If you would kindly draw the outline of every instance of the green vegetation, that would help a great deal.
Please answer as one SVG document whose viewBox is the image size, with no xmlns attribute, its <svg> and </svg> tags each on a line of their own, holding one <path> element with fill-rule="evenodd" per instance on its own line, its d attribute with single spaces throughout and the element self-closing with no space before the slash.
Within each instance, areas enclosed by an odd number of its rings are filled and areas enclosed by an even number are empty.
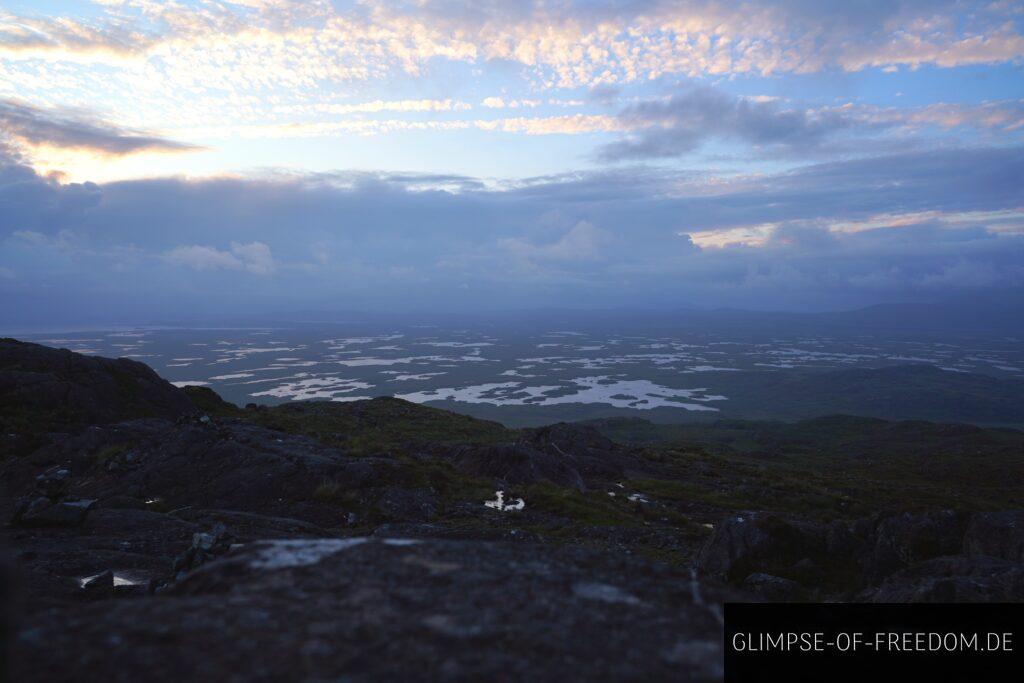
<svg viewBox="0 0 1024 683">
<path fill-rule="evenodd" d="M 522 495 L 531 508 L 581 524 L 592 526 L 634 526 L 643 522 L 634 510 L 635 506 L 618 497 L 614 498 L 598 491 L 583 493 L 570 489 L 559 487 L 549 483 L 538 483 L 527 488 Z"/>
<path fill-rule="evenodd" d="M 464 475 L 447 462 L 432 460 L 418 460 L 404 456 L 398 459 L 398 466 L 394 470 L 394 482 L 410 488 L 428 488 L 437 492 L 444 507 L 450 509 L 459 503 L 466 502 L 481 503 L 492 496 L 494 491 L 494 482 Z"/>
<path fill-rule="evenodd" d="M 267 428 L 308 436 L 341 447 L 354 454 L 375 454 L 388 451 L 401 451 L 406 444 L 427 442 L 438 443 L 483 443 L 513 440 L 516 434 L 499 424 L 391 398 L 382 397 L 366 401 L 347 403 L 321 402 L 303 402 L 245 411 L 243 417 Z"/>
<path fill-rule="evenodd" d="M 230 417 L 235 418 L 244 417 L 247 412 L 234 404 L 224 400 L 210 388 L 202 386 L 187 386 L 180 389 L 185 393 L 200 412 L 204 414 L 216 417 Z"/>
<path fill-rule="evenodd" d="M 650 466 L 651 472 L 626 483 L 629 489 L 647 495 L 656 505 L 638 505 L 600 490 L 581 493 L 542 482 L 519 492 L 531 509 L 578 526 L 634 526 L 646 523 L 681 528 L 700 527 L 691 519 L 744 510 L 766 510 L 822 519 L 851 518 L 887 511 L 947 508 L 982 509 L 1018 507 L 1024 504 L 1024 432 L 919 422 L 891 422 L 870 418 L 834 416 L 794 423 L 731 420 L 683 425 L 656 424 L 637 418 L 599 420 L 588 423 L 613 440 L 634 446 L 633 453 Z M 383 398 L 352 403 L 307 402 L 250 410 L 235 409 L 234 414 L 266 427 L 317 438 L 355 454 L 393 456 L 395 468 L 376 484 L 430 489 L 439 493 L 444 511 L 466 502 L 477 503 L 493 496 L 494 482 L 467 477 L 446 462 L 411 457 L 417 443 L 453 443 L 510 441 L 521 434 L 495 423 L 394 399 Z M 312 494 L 318 500 L 339 500 L 338 486 L 327 482 Z M 217 404 L 203 404 L 212 411 Z"/>
<path fill-rule="evenodd" d="M 768 510 L 825 518 L 862 516 L 884 511 L 953 508 L 973 510 L 1020 507 L 1024 502 L 1024 433 L 1014 430 L 918 422 L 894 422 L 845 416 L 832 416 L 791 424 L 775 422 L 724 421 L 697 425 L 659 425 L 636 419 L 589 422 L 608 437 L 626 443 L 640 444 L 647 459 L 667 465 L 666 477 L 632 482 L 633 486 L 655 499 L 680 502 L 686 506 L 727 510 Z"/>
<path fill-rule="evenodd" d="M 316 502 L 333 503 L 337 503 L 342 502 L 343 487 L 337 482 L 331 479 L 324 479 L 313 492 L 312 497 Z"/>
<path fill-rule="evenodd" d="M 761 477 L 753 476 L 744 481 L 727 484 L 727 478 L 716 482 L 693 482 L 670 480 L 634 480 L 630 484 L 653 500 L 669 501 L 730 511 L 759 509 L 828 518 L 868 513 L 857 501 L 842 493 L 796 477 L 789 478 L 773 472 L 765 472 Z"/>
<path fill-rule="evenodd" d="M 270 429 L 314 438 L 351 455 L 373 457 L 376 476 L 359 488 L 328 478 L 309 490 L 310 499 L 358 513 L 361 525 L 384 521 L 391 515 L 379 501 L 390 496 L 390 487 L 427 495 L 439 525 L 494 527 L 495 523 L 519 524 L 544 538 L 583 541 L 593 529 L 620 530 L 637 536 L 651 529 L 694 540 L 709 533 L 703 524 L 737 511 L 761 510 L 818 519 L 848 519 L 898 511 L 952 508 L 967 510 L 1024 507 L 1024 431 L 914 421 L 902 422 L 838 415 L 792 423 L 739 420 L 706 421 L 683 424 L 658 424 L 633 417 L 610 417 L 584 423 L 625 447 L 609 455 L 611 462 L 624 463 L 621 491 L 617 475 L 585 475 L 590 490 L 583 492 L 541 481 L 506 494 L 527 500 L 523 516 L 476 515 L 500 484 L 490 479 L 467 476 L 442 456 L 447 444 L 484 444 L 529 439 L 531 434 L 488 421 L 392 398 L 340 403 L 313 401 L 241 408 L 225 401 L 207 387 L 187 387 L 183 390 L 200 412 L 218 419 L 237 419 Z M 0 424 L 13 433 L 35 434 L 69 420 L 68 416 L 34 411 L 15 405 L 0 413 Z M 127 451 L 132 445 L 115 442 L 92 455 L 99 466 Z M 630 493 L 641 493 L 650 503 L 627 500 Z M 636 540 L 637 545 L 658 553 L 658 545 Z M 907 375 L 927 381 L 932 375 L 915 371 Z"/>
<path fill-rule="evenodd" d="M 111 459 L 116 457 L 128 451 L 130 447 L 128 444 L 120 443 L 111 444 L 101 449 L 93 456 L 96 464 L 102 466 Z"/>
</svg>

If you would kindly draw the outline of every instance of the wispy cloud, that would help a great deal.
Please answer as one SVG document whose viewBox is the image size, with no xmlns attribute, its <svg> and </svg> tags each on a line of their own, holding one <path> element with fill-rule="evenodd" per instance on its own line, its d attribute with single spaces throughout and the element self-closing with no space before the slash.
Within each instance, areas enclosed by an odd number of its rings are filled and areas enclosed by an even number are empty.
<svg viewBox="0 0 1024 683">
<path fill-rule="evenodd" d="M 467 110 L 472 108 L 471 104 L 450 99 L 441 99 L 395 100 L 389 101 L 379 100 L 351 103 L 321 103 L 306 105 L 277 106 L 274 111 L 287 114 L 304 113 L 356 114 L 387 112 L 443 112 Z"/>
<path fill-rule="evenodd" d="M 612 116 L 575 114 L 558 116 L 513 117 L 489 119 L 472 118 L 437 120 L 413 120 L 392 118 L 352 119 L 333 121 L 276 124 L 228 125 L 183 129 L 190 136 L 221 138 L 290 138 L 321 137 L 347 133 L 362 135 L 375 135 L 406 131 L 449 131 L 470 129 L 531 135 L 570 135 L 601 132 L 620 132 L 628 129 L 627 124 Z"/>
</svg>

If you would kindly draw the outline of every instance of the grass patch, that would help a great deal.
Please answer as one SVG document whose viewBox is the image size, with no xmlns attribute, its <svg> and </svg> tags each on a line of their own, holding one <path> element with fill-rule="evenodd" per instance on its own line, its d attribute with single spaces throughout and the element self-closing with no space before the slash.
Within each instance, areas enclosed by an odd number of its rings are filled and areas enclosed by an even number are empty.
<svg viewBox="0 0 1024 683">
<path fill-rule="evenodd" d="M 326 503 L 333 503 L 338 502 L 343 490 L 339 483 L 330 479 L 324 479 L 313 492 L 312 497 L 315 501 Z"/>
<path fill-rule="evenodd" d="M 127 443 L 117 443 L 108 445 L 96 452 L 93 457 L 96 464 L 102 466 L 113 458 L 115 458 L 127 452 L 131 448 Z"/>
<path fill-rule="evenodd" d="M 630 504 L 622 499 L 609 497 L 605 492 L 593 492 L 581 493 L 575 490 L 560 487 L 547 483 L 540 483 L 528 486 L 522 495 L 528 507 L 581 524 L 593 526 L 634 526 L 641 523 L 639 516 L 632 509 Z"/>
<path fill-rule="evenodd" d="M 404 485 L 414 488 L 429 488 L 437 491 L 444 506 L 449 507 L 462 502 L 470 502 L 481 503 L 493 496 L 494 486 L 492 482 L 468 476 L 459 472 L 450 463 L 439 461 L 422 461 L 401 457 L 401 475 L 404 479 Z"/>
<path fill-rule="evenodd" d="M 253 411 L 245 411 L 245 418 L 267 428 L 311 437 L 341 448 L 354 455 L 378 454 L 384 452 L 404 452 L 406 446 L 415 443 L 488 443 L 513 440 L 516 434 L 499 424 L 392 398 L 383 397 L 370 400 L 347 403 L 312 401 L 286 404 Z"/>
</svg>

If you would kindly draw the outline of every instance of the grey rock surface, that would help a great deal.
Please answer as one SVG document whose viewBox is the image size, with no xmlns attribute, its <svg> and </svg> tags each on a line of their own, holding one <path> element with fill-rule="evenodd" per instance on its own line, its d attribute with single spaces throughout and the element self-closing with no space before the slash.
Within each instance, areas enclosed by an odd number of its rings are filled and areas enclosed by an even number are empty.
<svg viewBox="0 0 1024 683">
<path fill-rule="evenodd" d="M 718 680 L 721 675 L 721 623 L 713 605 L 724 597 L 717 589 L 693 584 L 685 574 L 633 559 L 580 549 L 494 543 L 354 538 L 265 541 L 250 544 L 198 569 L 157 597 L 65 605 L 38 615 L 31 626 L 33 638 L 22 638 L 13 673 L 17 681 L 70 680 L 77 676 L 116 681 L 141 680 L 413 680 Z"/>
</svg>

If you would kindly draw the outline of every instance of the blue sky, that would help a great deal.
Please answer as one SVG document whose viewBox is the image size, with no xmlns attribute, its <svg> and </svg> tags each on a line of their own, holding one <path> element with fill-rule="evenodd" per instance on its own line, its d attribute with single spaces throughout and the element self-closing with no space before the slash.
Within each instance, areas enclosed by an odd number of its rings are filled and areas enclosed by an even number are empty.
<svg viewBox="0 0 1024 683">
<path fill-rule="evenodd" d="M 1016 2 L 679 2 L 591 0 L 586 2 L 352 2 L 252 0 L 13 1 L 0 10 L 0 313 L 12 320 L 99 316 L 131 318 L 309 308 L 467 309 L 544 306 L 726 306 L 804 310 L 966 297 L 1019 298 L 1024 279 L 1024 6 Z"/>
</svg>

